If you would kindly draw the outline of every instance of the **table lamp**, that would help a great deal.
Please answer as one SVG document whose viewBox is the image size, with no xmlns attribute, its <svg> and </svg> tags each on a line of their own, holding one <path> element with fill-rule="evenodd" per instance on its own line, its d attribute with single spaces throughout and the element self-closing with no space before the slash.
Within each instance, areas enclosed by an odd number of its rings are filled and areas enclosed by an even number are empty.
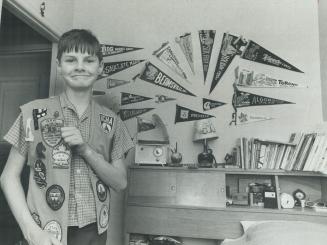
<svg viewBox="0 0 327 245">
<path fill-rule="evenodd" d="M 193 142 L 202 142 L 203 144 L 204 150 L 198 156 L 198 161 L 199 167 L 212 167 L 212 164 L 217 162 L 216 161 L 214 155 L 213 156 L 212 151 L 213 150 L 208 147 L 208 142 L 209 140 L 213 140 L 218 138 L 218 136 L 211 120 L 209 119 L 204 119 L 196 121 L 195 121 L 194 125 L 194 129 Z"/>
</svg>

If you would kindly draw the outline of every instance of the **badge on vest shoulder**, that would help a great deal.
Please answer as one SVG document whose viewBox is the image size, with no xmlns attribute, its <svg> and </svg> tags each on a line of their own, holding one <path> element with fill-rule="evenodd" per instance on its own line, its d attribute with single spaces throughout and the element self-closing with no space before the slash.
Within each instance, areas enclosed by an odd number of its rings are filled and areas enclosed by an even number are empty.
<svg viewBox="0 0 327 245">
<path fill-rule="evenodd" d="M 106 115 L 100 114 L 99 113 L 100 119 L 101 127 L 104 131 L 104 132 L 109 134 L 112 129 L 114 121 L 114 118 Z"/>
<path fill-rule="evenodd" d="M 43 229 L 44 230 L 52 234 L 57 240 L 61 241 L 62 235 L 62 230 L 60 225 L 57 221 L 53 220 L 47 223 Z"/>
<path fill-rule="evenodd" d="M 35 163 L 34 166 L 34 175 L 33 177 L 37 185 L 41 188 L 45 188 L 47 186 L 46 177 L 46 169 L 45 165 L 42 161 L 38 159 Z"/>
<path fill-rule="evenodd" d="M 49 119 L 46 119 L 42 120 L 40 124 L 41 128 L 42 137 L 46 144 L 52 147 L 56 146 L 61 140 L 61 127 L 65 126 L 64 125 L 64 121 L 61 119 L 47 118 Z"/>
<path fill-rule="evenodd" d="M 64 202 L 65 198 L 65 194 L 63 189 L 61 186 L 54 184 L 47 189 L 46 194 L 46 199 L 47 203 L 51 209 L 55 210 L 55 211 L 60 209 L 62 206 Z"/>
<path fill-rule="evenodd" d="M 61 143 L 53 148 L 52 152 L 53 164 L 53 168 L 65 169 L 69 168 L 69 164 L 71 157 L 71 151 L 69 147 L 65 144 L 62 141 Z"/>
<path fill-rule="evenodd" d="M 107 205 L 103 205 L 101 208 L 100 212 L 99 223 L 101 228 L 105 228 L 108 224 L 109 220 L 109 209 Z"/>
<path fill-rule="evenodd" d="M 107 188 L 104 183 L 100 180 L 99 179 L 96 183 L 96 187 L 98 199 L 102 202 L 104 202 L 107 198 Z"/>
</svg>

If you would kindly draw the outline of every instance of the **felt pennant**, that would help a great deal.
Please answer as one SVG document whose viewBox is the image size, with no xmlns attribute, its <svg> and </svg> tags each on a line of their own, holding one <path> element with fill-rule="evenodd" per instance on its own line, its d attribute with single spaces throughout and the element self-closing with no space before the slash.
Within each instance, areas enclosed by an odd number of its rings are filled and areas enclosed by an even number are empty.
<svg viewBox="0 0 327 245">
<path fill-rule="evenodd" d="M 157 67 L 152 64 L 152 63 L 148 62 L 145 66 L 145 68 L 141 73 L 139 77 L 141 79 L 145 81 L 164 88 L 172 90 L 176 92 L 177 92 L 188 95 L 195 96 L 195 95 L 190 92 L 180 85 Z"/>
<path fill-rule="evenodd" d="M 240 112 L 236 117 L 236 125 L 246 124 L 251 123 L 262 121 L 271 120 L 275 118 L 264 116 L 251 114 L 243 112 Z"/>
<path fill-rule="evenodd" d="M 215 116 L 201 113 L 182 106 L 176 105 L 176 108 L 175 123 L 190 121 L 205 119 L 210 118 Z"/>
<path fill-rule="evenodd" d="M 112 45 L 106 44 L 101 44 L 101 49 L 102 55 L 103 57 L 116 55 L 119 54 L 125 53 L 142 49 L 144 48 L 131 47 L 125 46 Z"/>
<path fill-rule="evenodd" d="M 143 60 L 131 60 L 127 61 L 111 62 L 108 62 L 104 63 L 104 67 L 103 72 L 101 75 L 101 77 L 106 77 L 112 75 L 116 73 L 124 70 L 140 63 L 141 62 L 145 61 Z"/>
<path fill-rule="evenodd" d="M 187 77 L 185 73 L 181 67 L 180 68 L 180 63 L 177 58 L 175 54 L 173 52 L 169 43 L 170 42 L 165 42 L 167 43 L 163 43 L 161 47 L 157 50 L 153 52 L 153 56 L 154 55 L 162 62 L 166 65 L 173 71 L 180 76 L 185 79 L 187 79 Z"/>
<path fill-rule="evenodd" d="M 139 95 L 123 92 L 121 92 L 121 105 L 125 105 L 135 103 L 144 101 L 152 99 L 152 98 Z"/>
<path fill-rule="evenodd" d="M 226 104 L 226 103 L 218 101 L 208 99 L 204 98 L 203 99 L 203 110 L 205 111 L 210 110 L 212 109 Z"/>
<path fill-rule="evenodd" d="M 123 121 L 127 120 L 131 118 L 137 117 L 137 116 L 145 113 L 149 111 L 155 109 L 153 108 L 142 108 L 138 109 L 121 109 L 119 112 L 119 114 L 121 118 Z"/>
<path fill-rule="evenodd" d="M 204 78 L 204 83 L 206 80 L 206 79 L 209 67 L 212 52 L 215 36 L 216 31 L 214 30 L 200 30 L 199 32 L 199 36 L 201 52 L 202 62 Z"/>
<path fill-rule="evenodd" d="M 176 98 L 169 97 L 165 95 L 158 94 L 154 96 L 157 98 L 155 98 L 155 102 L 158 103 L 164 103 L 170 101 L 176 100 Z"/>
<path fill-rule="evenodd" d="M 185 56 L 191 69 L 194 75 L 194 64 L 193 55 L 192 38 L 191 33 L 185 33 L 185 34 L 176 38 L 175 40 L 179 45 Z"/>
<path fill-rule="evenodd" d="M 261 73 L 254 73 L 254 71 L 250 71 L 245 69 L 239 69 L 239 67 L 236 67 L 235 72 L 236 84 L 239 86 L 249 87 L 256 88 L 301 88 L 306 87 L 297 83 L 287 81 L 275 78 L 273 78 L 265 74 Z"/>
<path fill-rule="evenodd" d="M 120 86 L 130 83 L 130 81 L 122 80 L 108 78 L 107 81 L 107 88 L 109 89 Z"/>
</svg>

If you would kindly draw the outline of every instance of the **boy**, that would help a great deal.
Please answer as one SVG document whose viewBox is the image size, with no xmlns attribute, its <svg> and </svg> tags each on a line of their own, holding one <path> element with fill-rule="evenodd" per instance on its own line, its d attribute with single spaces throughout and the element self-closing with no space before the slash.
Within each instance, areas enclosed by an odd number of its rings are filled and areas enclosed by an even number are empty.
<svg viewBox="0 0 327 245">
<path fill-rule="evenodd" d="M 100 45 L 96 37 L 90 31 L 74 29 L 63 34 L 59 41 L 57 57 L 57 68 L 65 83 L 65 90 L 61 95 L 41 100 L 36 100 L 21 106 L 21 113 L 16 121 L 5 137 L 12 146 L 6 165 L 1 177 L 1 185 L 10 207 L 26 239 L 30 245 L 78 245 L 100 245 L 106 243 L 106 231 L 108 227 L 110 191 L 108 186 L 116 190 L 122 190 L 127 186 L 126 171 L 122 155 L 134 146 L 125 126 L 115 113 L 92 100 L 92 87 L 103 68 L 103 63 Z M 26 159 L 30 169 L 28 196 L 26 201 L 20 180 L 20 176 Z"/>
</svg>

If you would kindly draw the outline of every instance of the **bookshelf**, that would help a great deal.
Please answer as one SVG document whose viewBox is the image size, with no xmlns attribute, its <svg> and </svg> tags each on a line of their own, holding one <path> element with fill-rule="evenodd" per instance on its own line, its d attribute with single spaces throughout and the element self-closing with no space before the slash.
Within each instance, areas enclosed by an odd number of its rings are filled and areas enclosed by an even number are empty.
<svg viewBox="0 0 327 245">
<path fill-rule="evenodd" d="M 135 165 L 129 168 L 129 186 L 126 204 L 126 218 L 125 222 L 126 234 L 126 242 L 130 234 L 146 234 L 221 240 L 225 238 L 236 238 L 242 234 L 241 220 L 300 220 L 327 224 L 327 212 L 318 212 L 310 208 L 297 207 L 290 209 L 283 209 L 280 205 L 279 195 L 282 191 L 291 193 L 297 189 L 302 189 L 306 194 L 308 199 L 312 201 L 318 200 L 327 202 L 327 175 L 315 172 L 293 171 L 261 169 L 242 170 L 244 169 L 206 168 L 190 169 L 186 167 L 177 167 L 139 166 Z M 240 179 L 244 182 L 249 181 L 256 181 L 269 182 L 276 188 L 278 204 L 276 208 L 267 208 L 244 205 L 226 205 L 228 191 L 239 190 Z M 240 187 L 246 189 L 246 185 Z"/>
</svg>

